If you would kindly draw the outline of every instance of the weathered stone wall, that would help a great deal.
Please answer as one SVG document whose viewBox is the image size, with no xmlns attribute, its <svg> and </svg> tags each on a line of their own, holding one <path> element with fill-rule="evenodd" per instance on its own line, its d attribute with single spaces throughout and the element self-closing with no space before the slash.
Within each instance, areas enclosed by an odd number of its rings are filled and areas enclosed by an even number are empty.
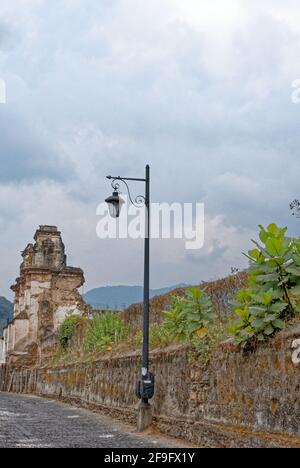
<svg viewBox="0 0 300 468">
<path fill-rule="evenodd" d="M 29 329 L 29 325 L 28 320 L 24 319 L 19 319 L 14 322 L 15 329 L 15 341 L 14 346 L 17 346 L 19 341 L 23 339 L 28 335 Z"/>
<path fill-rule="evenodd" d="M 89 308 L 84 302 L 78 290 L 85 283 L 82 269 L 67 266 L 67 259 L 65 253 L 65 247 L 62 241 L 61 235 L 56 226 L 43 225 L 39 227 L 34 237 L 35 244 L 28 244 L 22 254 L 23 260 L 20 267 L 20 274 L 15 283 L 11 288 L 15 294 L 13 319 L 4 329 L 3 334 L 5 344 L 1 356 L 2 361 L 14 365 L 31 366 L 34 361 L 36 365 L 40 365 L 46 361 L 50 353 L 50 338 L 57 330 L 59 326 L 67 316 L 74 314 L 80 315 L 88 312 Z"/>
<path fill-rule="evenodd" d="M 5 362 L 5 343 L 4 338 L 0 337 L 0 364 L 4 364 Z"/>
<path fill-rule="evenodd" d="M 244 354 L 228 344 L 222 345 L 215 353 L 213 358 L 206 368 L 191 362 L 189 349 L 185 347 L 175 347 L 160 351 L 153 352 L 151 356 L 151 368 L 156 376 L 156 392 L 153 404 L 155 425 L 162 431 L 173 436 L 183 437 L 201 446 L 216 447 L 300 447 L 300 369 L 298 364 L 300 353 L 299 346 L 300 328 L 295 327 L 288 332 L 282 333 L 268 345 L 262 346 L 254 353 Z M 135 422 L 138 401 L 135 396 L 134 389 L 140 367 L 140 356 L 135 353 L 121 356 L 108 357 L 86 364 L 57 367 L 46 367 L 36 370 L 18 370 L 2 366 L 0 372 L 0 390 L 31 393 L 62 399 L 105 412 L 126 421 Z"/>
</svg>

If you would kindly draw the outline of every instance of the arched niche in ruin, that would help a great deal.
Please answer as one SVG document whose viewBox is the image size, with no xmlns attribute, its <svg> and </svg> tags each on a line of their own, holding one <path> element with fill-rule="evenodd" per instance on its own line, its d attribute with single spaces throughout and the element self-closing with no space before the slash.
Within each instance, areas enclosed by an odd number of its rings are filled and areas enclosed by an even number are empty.
<svg viewBox="0 0 300 468">
<path fill-rule="evenodd" d="M 47 267 L 51 267 L 53 263 L 54 248 L 54 244 L 52 240 L 50 239 L 45 239 L 42 243 L 42 251 L 44 259 L 44 266 Z"/>
</svg>

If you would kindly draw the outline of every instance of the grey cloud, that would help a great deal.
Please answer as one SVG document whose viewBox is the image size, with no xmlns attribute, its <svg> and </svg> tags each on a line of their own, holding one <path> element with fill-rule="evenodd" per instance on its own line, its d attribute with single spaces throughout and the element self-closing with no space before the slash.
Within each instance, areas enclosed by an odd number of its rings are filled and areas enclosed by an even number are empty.
<svg viewBox="0 0 300 468">
<path fill-rule="evenodd" d="M 30 127 L 19 117 L 7 110 L 8 106 L 4 105 L 0 109 L 0 125 L 1 131 L 0 154 L 0 182 L 11 182 L 30 181 L 40 179 L 51 179 L 63 182 L 67 179 L 69 180 L 74 174 L 73 168 L 70 162 L 65 160 L 56 152 L 54 144 L 40 135 Z"/>
<path fill-rule="evenodd" d="M 11 37 L 11 32 L 7 24 L 3 22 L 0 21 L 0 49 L 1 51 L 5 50 L 8 44 Z"/>
<path fill-rule="evenodd" d="M 89 0 L 73 2 L 50 2 L 43 2 L 38 10 L 33 9 L 21 26 L 22 43 L 4 60 L 0 61 L 0 73 L 20 77 L 11 83 L 15 97 L 12 107 L 0 107 L 1 144 L 0 149 L 0 183 L 36 181 L 47 178 L 57 180 L 65 192 L 83 203 L 81 224 L 77 224 L 75 230 L 68 227 L 79 249 L 83 223 L 93 223 L 93 218 L 84 216 L 86 207 L 93 210 L 110 189 L 104 177 L 109 173 L 140 176 L 147 161 L 152 167 L 152 193 L 154 201 L 205 201 L 207 214 L 211 217 L 222 215 L 227 226 L 235 226 L 243 240 L 237 245 L 228 237 L 225 246 L 217 241 L 213 252 L 175 256 L 173 261 L 165 259 L 163 266 L 159 254 L 153 266 L 157 280 L 169 275 L 177 282 L 228 272 L 233 252 L 238 256 L 258 223 L 276 222 L 290 225 L 293 232 L 299 231 L 296 220 L 290 217 L 288 206 L 290 200 L 298 196 L 300 107 L 290 103 L 291 81 L 298 77 L 291 74 L 292 66 L 287 51 L 299 52 L 299 35 L 283 20 L 275 19 L 273 13 L 280 3 L 268 2 L 268 8 L 252 2 L 249 16 L 234 32 L 229 48 L 228 67 L 223 65 L 222 57 L 210 49 L 205 33 L 177 19 L 163 7 L 168 2 L 154 1 L 145 9 L 140 2 L 118 2 Z M 95 249 L 100 259 L 109 257 L 103 243 L 95 244 L 82 253 L 82 260 L 96 282 L 97 269 L 93 262 Z M 134 250 L 119 249 L 124 262 L 119 276 L 120 282 Z M 111 283 L 115 272 L 108 268 L 99 275 Z M 134 281 L 137 266 L 134 262 L 130 279 Z"/>
<path fill-rule="evenodd" d="M 20 32 L 11 22 L 6 20 L 2 20 L 0 15 L 0 58 L 2 53 L 6 56 L 20 43 L 21 37 Z"/>
<path fill-rule="evenodd" d="M 187 251 L 186 255 L 186 259 L 188 262 L 195 263 L 199 265 L 201 264 L 201 268 L 203 269 L 207 263 L 214 264 L 215 264 L 221 260 L 224 254 L 228 251 L 228 247 L 226 246 L 221 246 L 216 239 L 213 242 L 213 249 L 208 252 L 204 252 L 200 251 L 199 252 Z"/>
</svg>

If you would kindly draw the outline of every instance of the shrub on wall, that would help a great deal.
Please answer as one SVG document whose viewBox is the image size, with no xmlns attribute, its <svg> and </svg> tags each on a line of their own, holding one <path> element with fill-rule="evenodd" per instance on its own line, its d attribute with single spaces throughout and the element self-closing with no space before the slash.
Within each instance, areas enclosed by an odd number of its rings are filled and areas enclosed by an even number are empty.
<svg viewBox="0 0 300 468">
<path fill-rule="evenodd" d="M 172 302 L 171 309 L 164 312 L 164 327 L 178 340 L 190 340 L 196 335 L 200 337 L 205 336 L 208 330 L 208 325 L 214 316 L 211 301 L 207 294 L 199 288 L 188 288 L 184 297 L 176 296 L 172 298 Z"/>
<path fill-rule="evenodd" d="M 255 345 L 256 341 L 263 341 L 285 327 L 285 321 L 295 316 L 296 312 L 300 311 L 300 240 L 286 236 L 287 228 L 280 228 L 275 224 L 270 224 L 267 229 L 261 226 L 259 235 L 261 243 L 254 241 L 255 248 L 249 251 L 247 256 L 250 262 L 249 283 L 247 288 L 238 292 L 233 303 L 234 311 L 240 319 L 228 330 L 234 335 L 237 342 L 243 346 Z"/>
<path fill-rule="evenodd" d="M 126 340 L 129 333 L 129 328 L 122 319 L 118 317 L 115 313 L 106 313 L 94 317 L 91 322 L 84 337 L 84 348 L 88 351 L 111 350 L 114 344 Z"/>
<path fill-rule="evenodd" d="M 71 315 L 65 319 L 58 329 L 57 336 L 58 342 L 61 348 L 65 350 L 69 347 L 77 332 L 81 324 L 86 323 L 86 319 L 84 317 L 75 315 Z"/>
</svg>

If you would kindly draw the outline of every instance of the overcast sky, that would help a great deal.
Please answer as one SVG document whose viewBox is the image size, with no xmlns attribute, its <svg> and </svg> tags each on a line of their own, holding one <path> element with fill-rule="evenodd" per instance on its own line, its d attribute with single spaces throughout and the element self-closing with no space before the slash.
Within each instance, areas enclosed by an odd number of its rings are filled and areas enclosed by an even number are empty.
<svg viewBox="0 0 300 468">
<path fill-rule="evenodd" d="M 204 248 L 198 252 L 186 251 L 182 241 L 155 240 L 152 244 L 152 288 L 181 282 L 194 283 L 228 274 L 231 267 L 246 266 L 240 251 L 247 250 L 259 224 L 275 222 L 289 226 L 292 234 L 300 230 L 300 224 L 290 216 L 288 205 L 291 200 L 300 196 L 299 182 L 300 152 L 300 105 L 291 103 L 292 81 L 300 77 L 300 5 L 299 1 L 214 0 L 20 0 L 0 0 L 0 78 L 7 83 L 7 105 L 0 104 L 0 295 L 8 295 L 10 285 L 18 274 L 20 252 L 32 238 L 38 224 L 57 224 L 62 232 L 70 264 L 84 268 L 86 279 L 85 290 L 108 284 L 142 284 L 143 246 L 141 241 L 99 240 L 96 235 L 96 206 L 111 190 L 104 176 L 110 173 L 141 177 L 148 162 L 152 169 L 152 195 L 155 202 L 206 202 L 206 238 Z"/>
</svg>

